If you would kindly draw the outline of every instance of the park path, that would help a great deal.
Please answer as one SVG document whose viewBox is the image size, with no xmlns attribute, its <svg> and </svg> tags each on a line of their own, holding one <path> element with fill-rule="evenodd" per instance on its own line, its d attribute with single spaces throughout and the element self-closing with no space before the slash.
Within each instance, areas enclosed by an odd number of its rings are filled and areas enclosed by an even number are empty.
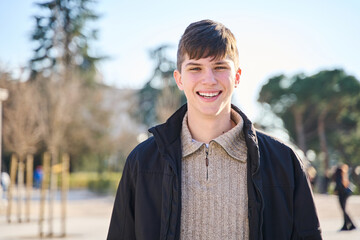
<svg viewBox="0 0 360 240">
<path fill-rule="evenodd" d="M 60 219 L 57 217 L 54 221 L 54 230 L 55 236 L 52 238 L 41 238 L 45 240 L 50 239 L 81 240 L 97 240 L 106 239 L 114 198 L 111 196 L 98 196 L 90 192 L 81 190 L 83 191 L 71 191 L 69 195 L 68 206 L 67 233 L 67 238 L 60 238 L 58 235 L 60 231 Z M 348 232 L 339 232 L 338 230 L 342 225 L 342 216 L 338 205 L 337 196 L 329 195 L 322 195 L 316 194 L 315 200 L 323 233 L 323 240 L 360 240 L 360 229 Z M 35 194 L 32 204 L 32 210 L 31 221 L 28 223 L 17 223 L 14 215 L 12 223 L 7 224 L 4 211 L 0 211 L 0 240 L 33 240 L 38 239 L 39 228 L 37 223 L 39 204 Z M 356 224 L 360 227 L 360 196 L 351 196 L 348 201 L 348 210 Z M 55 215 L 59 217 L 59 212 L 55 211 Z M 45 233 L 48 228 L 45 224 Z"/>
</svg>

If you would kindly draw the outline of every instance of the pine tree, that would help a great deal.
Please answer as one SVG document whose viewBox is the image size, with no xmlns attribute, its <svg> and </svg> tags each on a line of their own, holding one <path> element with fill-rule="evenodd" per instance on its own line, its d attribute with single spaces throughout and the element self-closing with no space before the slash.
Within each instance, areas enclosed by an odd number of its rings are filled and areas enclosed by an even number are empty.
<svg viewBox="0 0 360 240">
<path fill-rule="evenodd" d="M 31 39 L 35 42 L 37 46 L 34 50 L 34 54 L 30 62 L 31 72 L 32 70 L 31 79 L 34 79 L 38 73 L 42 73 L 46 75 L 50 75 L 50 73 L 59 73 L 65 75 L 64 78 L 69 78 L 65 73 L 72 71 L 79 71 L 82 75 L 86 75 L 85 80 L 91 82 L 95 80 L 96 69 L 95 64 L 104 57 L 92 56 L 89 50 L 90 42 L 97 39 L 97 30 L 88 27 L 88 22 L 97 20 L 99 17 L 91 8 L 95 0 L 52 0 L 35 4 L 42 10 L 42 15 L 35 16 L 36 24 L 34 32 L 32 34 Z"/>
</svg>

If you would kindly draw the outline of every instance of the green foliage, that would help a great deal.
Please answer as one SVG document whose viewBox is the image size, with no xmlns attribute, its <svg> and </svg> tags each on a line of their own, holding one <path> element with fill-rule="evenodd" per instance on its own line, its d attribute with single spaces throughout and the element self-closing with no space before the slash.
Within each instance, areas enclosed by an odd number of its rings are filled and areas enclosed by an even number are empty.
<svg viewBox="0 0 360 240">
<path fill-rule="evenodd" d="M 118 184 L 121 178 L 121 174 L 119 173 L 106 173 L 98 175 L 96 179 L 89 181 L 89 182 L 88 186 L 90 190 L 100 194 L 115 194 L 118 186 Z"/>
<path fill-rule="evenodd" d="M 108 172 L 100 174 L 95 172 L 74 172 L 70 174 L 70 189 L 88 189 L 97 193 L 102 194 L 115 194 L 116 190 L 122 174 L 117 172 Z"/>
<path fill-rule="evenodd" d="M 162 122 L 166 120 L 181 104 L 185 103 L 185 97 L 177 87 L 175 80 L 173 78 L 173 73 L 176 67 L 174 62 L 168 58 L 166 52 L 171 47 L 167 45 L 162 45 L 150 52 L 150 57 L 155 61 L 155 68 L 152 76 L 142 89 L 140 89 L 138 93 L 139 97 L 139 110 L 137 115 L 141 121 L 149 127 Z"/>
<path fill-rule="evenodd" d="M 311 76 L 306 76 L 302 74 L 296 75 L 292 77 L 287 77 L 283 75 L 272 77 L 262 88 L 259 95 L 258 101 L 270 107 L 271 111 L 283 120 L 284 125 L 293 141 L 305 152 L 309 149 L 314 150 L 318 156 L 324 156 L 325 160 L 333 163 L 344 162 L 352 166 L 359 164 L 359 159 L 360 153 L 358 149 L 360 141 L 360 82 L 354 77 L 346 74 L 343 70 L 337 69 L 328 71 L 325 70 Z M 330 166 L 325 164 L 325 168 Z"/>
<path fill-rule="evenodd" d="M 139 111 L 138 115 L 141 121 L 148 126 L 151 126 L 158 122 L 155 109 L 154 109 L 156 105 L 156 98 L 159 94 L 160 90 L 151 86 L 150 81 L 145 84 L 143 88 L 139 90 L 138 94 L 140 99 L 139 102 Z"/>
<path fill-rule="evenodd" d="M 72 68 L 87 75 L 87 81 L 93 81 L 95 74 L 95 64 L 100 60 L 104 58 L 90 55 L 90 40 L 97 40 L 97 30 L 89 27 L 88 22 L 97 20 L 100 17 L 91 9 L 94 0 L 50 0 L 50 1 L 35 3 L 41 10 L 42 15 L 35 16 L 36 25 L 31 37 L 36 44 L 36 48 L 34 50 L 34 54 L 30 62 L 33 78 L 40 72 L 47 73 L 49 71 L 62 71 L 63 67 L 67 69 Z"/>
<path fill-rule="evenodd" d="M 98 31 L 93 26 L 99 15 L 93 10 L 97 1 L 93 0 L 46 0 L 36 3 L 40 11 L 34 18 L 36 22 L 31 38 L 36 46 L 33 56 L 30 61 L 30 67 L 32 71 L 31 82 L 38 84 L 39 94 L 42 98 L 43 112 L 39 115 L 43 116 L 46 130 L 46 136 L 44 136 L 45 150 L 68 152 L 71 156 L 71 169 L 88 169 L 94 171 L 101 171 L 105 168 L 102 165 L 112 152 L 113 147 L 109 131 L 110 125 L 111 111 L 104 109 L 104 86 L 97 83 L 96 63 L 105 58 L 96 56 L 91 48 L 91 41 L 96 40 Z"/>
<path fill-rule="evenodd" d="M 71 172 L 69 178 L 69 188 L 72 189 L 84 189 L 88 188 L 89 182 L 94 181 L 98 178 L 98 174 L 95 172 Z"/>
<path fill-rule="evenodd" d="M 106 170 L 106 160 L 108 156 L 106 155 L 98 155 L 94 153 L 90 150 L 81 149 L 81 143 L 79 143 L 79 145 L 80 149 L 76 148 L 72 150 L 78 152 L 73 156 L 72 160 L 71 165 L 73 171 L 83 171 L 96 172 L 100 173 Z M 86 145 L 85 148 L 87 148 Z"/>
</svg>

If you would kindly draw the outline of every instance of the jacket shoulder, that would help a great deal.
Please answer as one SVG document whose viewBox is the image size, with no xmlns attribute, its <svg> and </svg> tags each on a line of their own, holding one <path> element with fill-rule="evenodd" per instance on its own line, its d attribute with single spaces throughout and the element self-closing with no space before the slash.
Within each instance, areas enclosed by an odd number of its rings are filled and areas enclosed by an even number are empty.
<svg viewBox="0 0 360 240">
<path fill-rule="evenodd" d="M 143 153 L 148 151 L 152 151 L 156 149 L 156 143 L 153 136 L 152 136 L 140 143 L 130 152 L 129 157 L 135 157 L 142 154 Z"/>
<path fill-rule="evenodd" d="M 272 167 L 277 166 L 275 167 L 280 167 L 290 170 L 289 167 L 294 170 L 297 169 L 304 172 L 304 164 L 303 160 L 299 155 L 297 150 L 292 146 L 268 134 L 261 131 L 257 131 L 257 137 L 259 148 L 260 156 L 263 166 Z"/>
<path fill-rule="evenodd" d="M 295 152 L 293 148 L 288 144 L 277 138 L 262 131 L 258 130 L 256 130 L 257 139 L 258 139 L 259 146 L 271 148 L 274 148 L 278 150 L 289 151 L 289 153 L 291 152 Z"/>
<path fill-rule="evenodd" d="M 155 153 L 153 152 L 157 150 L 157 146 L 153 136 L 152 136 L 140 143 L 136 146 L 134 148 L 130 153 L 127 160 L 129 163 L 133 163 L 137 161 L 140 161 L 146 157 L 144 156 L 149 156 L 150 153 Z"/>
<path fill-rule="evenodd" d="M 153 136 L 151 136 L 146 140 L 137 145 L 131 152 L 128 157 L 126 161 L 126 165 L 128 165 L 128 167 L 132 169 L 136 168 L 140 171 L 160 171 L 161 173 L 164 163 L 162 162 L 164 162 L 160 152 L 157 144 Z"/>
</svg>

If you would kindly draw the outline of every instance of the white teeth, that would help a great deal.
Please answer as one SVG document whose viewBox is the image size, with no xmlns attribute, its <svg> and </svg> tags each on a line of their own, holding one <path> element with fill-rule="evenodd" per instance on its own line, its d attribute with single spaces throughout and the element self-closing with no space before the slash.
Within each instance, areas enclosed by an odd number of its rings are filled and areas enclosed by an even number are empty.
<svg viewBox="0 0 360 240">
<path fill-rule="evenodd" d="M 207 93 L 203 93 L 199 92 L 199 95 L 203 97 L 209 98 L 214 97 L 218 95 L 219 95 L 220 92 Z"/>
</svg>

